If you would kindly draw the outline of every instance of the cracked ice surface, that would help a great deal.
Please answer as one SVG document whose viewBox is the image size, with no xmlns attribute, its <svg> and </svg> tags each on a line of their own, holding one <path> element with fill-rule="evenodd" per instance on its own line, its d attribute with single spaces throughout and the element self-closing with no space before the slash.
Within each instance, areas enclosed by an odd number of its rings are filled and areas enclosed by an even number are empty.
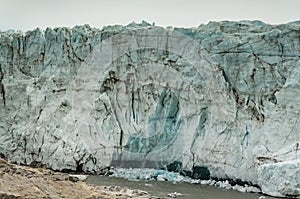
<svg viewBox="0 0 300 199">
<path fill-rule="evenodd" d="M 299 61 L 300 45 L 298 37 L 300 27 L 298 22 L 273 26 L 257 21 L 244 21 L 240 22 L 214 22 L 194 28 L 160 28 L 146 23 L 123 26 L 108 26 L 101 30 L 85 26 L 77 26 L 73 28 L 38 29 L 25 33 L 9 31 L 0 33 L 0 151 L 9 161 L 29 165 L 35 162 L 41 162 L 50 168 L 57 170 L 73 170 L 81 172 L 101 173 L 106 166 L 159 168 L 180 161 L 182 170 L 192 171 L 198 167 L 205 167 L 212 177 L 241 180 L 257 184 L 267 193 L 276 196 L 288 196 L 288 192 L 298 195 L 299 179 L 290 179 L 289 175 L 280 175 L 281 179 L 285 177 L 289 191 L 279 188 L 283 185 L 270 182 L 285 168 L 294 173 L 290 162 L 297 161 L 299 148 L 299 88 L 300 72 Z"/>
</svg>

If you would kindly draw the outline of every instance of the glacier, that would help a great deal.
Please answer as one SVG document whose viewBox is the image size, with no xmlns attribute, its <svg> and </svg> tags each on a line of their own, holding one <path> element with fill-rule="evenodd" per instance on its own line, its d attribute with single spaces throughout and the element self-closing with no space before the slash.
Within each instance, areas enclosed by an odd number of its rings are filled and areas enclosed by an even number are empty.
<svg viewBox="0 0 300 199">
<path fill-rule="evenodd" d="M 0 156 L 11 162 L 26 165 L 41 163 L 54 170 L 83 172 L 99 174 L 109 166 L 124 168 L 147 168 L 160 169 L 166 167 L 185 173 L 196 179 L 204 177 L 236 180 L 259 186 L 264 194 L 282 197 L 300 197 L 300 173 L 298 155 L 299 150 L 300 72 L 300 42 L 299 38 L 300 22 L 294 22 L 278 25 L 271 25 L 258 21 L 224 21 L 205 24 L 195 28 L 158 27 L 147 23 L 109 26 L 102 29 L 92 28 L 87 25 L 70 28 L 48 28 L 44 30 L 36 29 L 25 33 L 18 31 L 0 31 Z"/>
</svg>

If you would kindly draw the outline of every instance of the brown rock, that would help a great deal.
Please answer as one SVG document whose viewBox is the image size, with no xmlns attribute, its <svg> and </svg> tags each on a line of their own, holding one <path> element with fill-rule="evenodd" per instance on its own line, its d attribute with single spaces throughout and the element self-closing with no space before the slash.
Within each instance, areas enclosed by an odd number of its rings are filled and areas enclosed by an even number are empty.
<svg viewBox="0 0 300 199">
<path fill-rule="evenodd" d="M 110 199 L 111 198 L 131 198 L 135 199 L 142 198 L 158 198 L 152 196 L 145 192 L 138 190 L 132 190 L 117 186 L 102 186 L 88 185 L 84 182 L 82 182 L 77 179 L 70 178 L 69 174 L 55 172 L 42 168 L 34 168 L 22 166 L 12 165 L 5 166 L 6 170 L 0 173 L 0 198 L 8 199 L 9 198 L 15 199 L 16 198 L 89 198 L 93 199 L 104 198 Z M 2 164 L 8 164 L 5 160 Z"/>
<path fill-rule="evenodd" d="M 5 160 L 1 158 L 0 159 L 0 165 L 8 165 L 8 162 Z"/>
</svg>

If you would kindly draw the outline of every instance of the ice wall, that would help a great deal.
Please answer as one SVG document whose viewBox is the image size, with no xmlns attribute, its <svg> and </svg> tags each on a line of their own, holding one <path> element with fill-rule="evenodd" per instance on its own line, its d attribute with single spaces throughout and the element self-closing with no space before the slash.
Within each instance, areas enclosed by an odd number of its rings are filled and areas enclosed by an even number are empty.
<svg viewBox="0 0 300 199">
<path fill-rule="evenodd" d="M 202 171 L 213 177 L 246 181 L 259 185 L 263 192 L 276 196 L 300 195 L 299 183 L 300 173 L 298 168 L 299 134 L 300 54 L 300 23 L 296 22 L 274 26 L 257 21 L 228 22 L 214 22 L 194 28 L 161 28 L 146 23 L 123 26 L 110 26 L 99 30 L 85 25 L 72 28 L 38 29 L 25 33 L 9 31 L 0 33 L 0 153 L 10 161 L 29 165 L 35 162 L 41 162 L 52 169 L 61 170 L 73 170 L 98 173 L 107 166 L 161 168 L 179 163 L 181 171 L 200 177 Z"/>
</svg>

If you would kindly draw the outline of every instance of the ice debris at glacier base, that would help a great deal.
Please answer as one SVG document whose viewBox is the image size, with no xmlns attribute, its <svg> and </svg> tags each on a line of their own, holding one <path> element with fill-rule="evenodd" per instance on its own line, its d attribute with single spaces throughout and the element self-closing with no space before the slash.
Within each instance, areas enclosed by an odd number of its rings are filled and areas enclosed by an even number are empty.
<svg viewBox="0 0 300 199">
<path fill-rule="evenodd" d="M 236 184 L 237 185 L 232 185 L 227 181 L 229 180 L 222 181 L 218 181 L 210 179 L 209 180 L 193 179 L 189 177 L 180 175 L 179 173 L 175 172 L 170 172 L 166 170 L 161 170 L 145 168 L 142 169 L 138 168 L 131 168 L 127 169 L 121 168 L 115 168 L 111 170 L 112 172 L 111 177 L 115 177 L 129 179 L 127 180 L 148 181 L 166 181 L 175 183 L 179 183 L 183 182 L 195 184 L 214 186 L 221 188 L 228 189 L 236 190 L 241 192 L 245 192 L 260 193 L 261 191 L 259 188 L 252 186 L 246 184 L 243 186 Z"/>
</svg>

